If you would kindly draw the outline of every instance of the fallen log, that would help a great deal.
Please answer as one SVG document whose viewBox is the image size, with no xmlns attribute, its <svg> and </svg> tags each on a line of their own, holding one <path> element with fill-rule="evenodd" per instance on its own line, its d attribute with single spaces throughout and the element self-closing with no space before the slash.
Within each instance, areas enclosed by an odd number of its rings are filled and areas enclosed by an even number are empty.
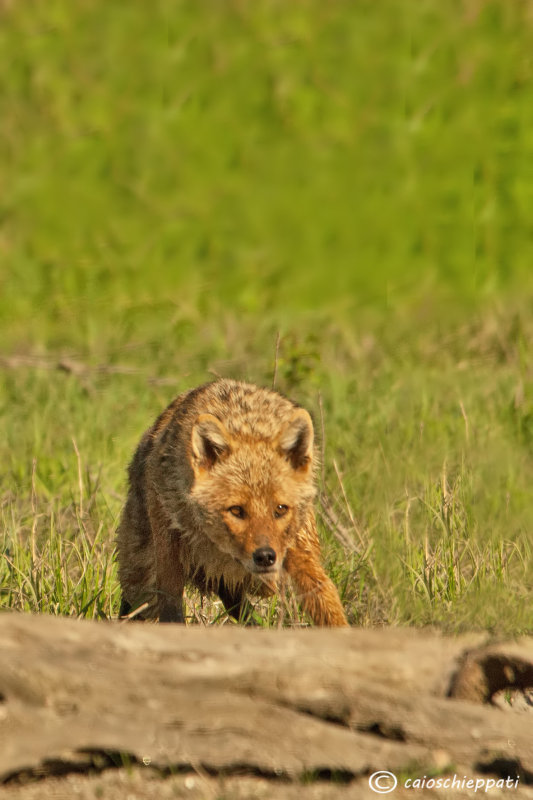
<svg viewBox="0 0 533 800">
<path fill-rule="evenodd" d="M 527 712 L 529 691 L 533 686 L 533 638 L 491 645 L 481 633 L 448 638 L 435 631 L 404 629 L 277 630 L 249 629 L 233 625 L 211 627 L 79 621 L 63 618 L 5 613 L 0 616 L 0 781 L 7 790 L 40 779 L 133 766 L 156 773 L 160 781 L 171 775 L 202 774 L 208 779 L 249 776 L 283 785 L 286 790 L 302 781 L 329 781 L 341 793 L 343 783 L 368 787 L 368 777 L 382 769 L 398 775 L 431 775 L 492 776 L 495 781 L 512 778 L 524 786 L 533 783 L 533 715 Z M 524 694 L 523 714 L 494 704 L 502 691 Z"/>
</svg>

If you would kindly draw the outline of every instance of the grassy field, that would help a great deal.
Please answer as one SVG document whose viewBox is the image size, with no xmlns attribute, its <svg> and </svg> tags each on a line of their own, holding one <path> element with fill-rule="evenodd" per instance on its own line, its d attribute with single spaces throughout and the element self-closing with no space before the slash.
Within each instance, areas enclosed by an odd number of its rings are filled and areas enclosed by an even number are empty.
<svg viewBox="0 0 533 800">
<path fill-rule="evenodd" d="M 529 2 L 502 0 L 421 0 L 407 5 L 396 0 L 315 0 L 247 2 L 75 0 L 0 2 L 0 457 L 1 530 L 0 607 L 93 617 L 112 617 L 119 611 L 113 536 L 125 495 L 125 468 L 143 430 L 176 393 L 219 374 L 276 386 L 312 410 L 323 445 L 320 515 L 325 559 L 353 624 L 435 624 L 452 631 L 472 628 L 517 633 L 533 630 L 533 573 L 531 499 L 533 472 L 533 18 Z M 209 622 L 218 618 L 220 607 L 189 597 L 190 618 Z M 270 608 L 265 617 L 274 625 L 279 611 Z"/>
</svg>

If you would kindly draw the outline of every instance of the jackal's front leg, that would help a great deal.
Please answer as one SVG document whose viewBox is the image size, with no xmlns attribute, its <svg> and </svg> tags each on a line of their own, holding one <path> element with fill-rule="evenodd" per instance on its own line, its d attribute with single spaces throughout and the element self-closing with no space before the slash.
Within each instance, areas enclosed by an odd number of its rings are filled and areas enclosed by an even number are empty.
<svg viewBox="0 0 533 800">
<path fill-rule="evenodd" d="M 148 512 L 153 540 L 154 554 L 156 602 L 160 622 L 184 622 L 183 604 L 184 578 L 184 571 L 180 556 L 180 546 L 178 532 L 172 529 L 161 505 L 154 492 L 150 491 L 147 498 L 148 502 Z"/>
<path fill-rule="evenodd" d="M 291 579 L 299 601 L 304 609 L 310 616 L 315 624 L 322 626 L 347 626 L 348 624 L 336 587 L 326 574 L 321 564 L 319 542 L 314 520 L 310 520 L 306 528 L 298 537 L 294 547 L 290 548 L 285 559 L 284 566 Z"/>
</svg>

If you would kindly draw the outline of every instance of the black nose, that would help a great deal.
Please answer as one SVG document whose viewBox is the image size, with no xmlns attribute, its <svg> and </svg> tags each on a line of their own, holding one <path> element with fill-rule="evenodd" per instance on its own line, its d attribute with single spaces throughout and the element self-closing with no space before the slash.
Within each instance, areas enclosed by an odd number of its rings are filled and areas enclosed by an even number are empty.
<svg viewBox="0 0 533 800">
<path fill-rule="evenodd" d="M 266 568 L 270 567 L 274 565 L 276 561 L 276 552 L 270 547 L 261 547 L 256 549 L 253 553 L 253 560 L 256 566 L 262 568 Z"/>
</svg>

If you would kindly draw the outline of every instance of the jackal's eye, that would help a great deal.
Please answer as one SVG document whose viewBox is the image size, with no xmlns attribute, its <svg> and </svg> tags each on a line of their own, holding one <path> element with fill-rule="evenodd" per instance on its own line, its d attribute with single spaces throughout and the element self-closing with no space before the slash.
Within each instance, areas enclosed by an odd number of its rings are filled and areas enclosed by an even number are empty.
<svg viewBox="0 0 533 800">
<path fill-rule="evenodd" d="M 227 509 L 232 515 L 240 519 L 244 519 L 246 517 L 246 513 L 243 507 L 242 506 L 234 505 L 236 506 L 232 506 Z"/>
<path fill-rule="evenodd" d="M 289 509 L 287 505 L 282 504 L 278 504 L 275 509 L 274 511 L 274 515 L 276 518 L 280 518 L 286 515 Z"/>
</svg>

